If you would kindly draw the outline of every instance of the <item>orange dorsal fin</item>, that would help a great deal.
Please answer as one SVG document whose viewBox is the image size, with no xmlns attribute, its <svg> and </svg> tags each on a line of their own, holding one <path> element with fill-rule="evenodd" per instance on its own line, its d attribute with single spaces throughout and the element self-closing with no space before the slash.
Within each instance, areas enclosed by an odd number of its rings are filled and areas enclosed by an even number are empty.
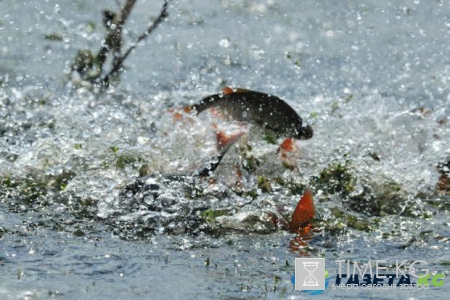
<svg viewBox="0 0 450 300">
<path fill-rule="evenodd" d="M 311 220 L 315 215 L 315 209 L 311 190 L 306 190 L 304 194 L 298 203 L 292 215 L 292 218 L 289 224 L 289 229 L 294 232 L 298 230 L 300 226 Z"/>
<path fill-rule="evenodd" d="M 234 93 L 241 93 L 248 92 L 252 92 L 251 90 L 240 88 L 233 89 L 227 86 L 222 89 L 223 94 L 226 95 Z"/>
<path fill-rule="evenodd" d="M 228 87 L 224 87 L 222 90 L 223 94 L 225 95 L 229 94 L 234 93 L 233 89 L 227 86 Z"/>
</svg>

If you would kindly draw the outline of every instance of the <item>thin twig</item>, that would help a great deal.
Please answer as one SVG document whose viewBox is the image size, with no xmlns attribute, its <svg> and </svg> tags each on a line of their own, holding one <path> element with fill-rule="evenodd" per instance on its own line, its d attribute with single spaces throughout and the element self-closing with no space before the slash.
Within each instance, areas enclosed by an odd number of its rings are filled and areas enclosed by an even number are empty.
<svg viewBox="0 0 450 300">
<path fill-rule="evenodd" d="M 167 11 L 168 1 L 165 1 L 161 10 L 160 14 L 157 18 L 147 29 L 147 31 L 140 36 L 138 38 L 136 42 L 127 52 L 131 51 L 134 47 L 151 34 L 168 15 Z"/>
<path fill-rule="evenodd" d="M 120 18 L 117 24 L 117 29 L 121 31 L 129 16 L 133 7 L 135 4 L 136 0 L 127 0 L 123 8 L 122 7 Z"/>
<path fill-rule="evenodd" d="M 112 65 L 114 66 L 119 61 L 121 57 L 122 47 L 122 34 L 124 26 L 137 0 L 127 0 L 121 10 L 120 15 L 116 23 L 116 27 L 112 30 L 113 34 L 112 36 L 113 40 L 112 42 L 115 47 L 111 47 L 113 51 L 113 58 Z"/>
<path fill-rule="evenodd" d="M 122 45 L 122 31 L 125 24 L 130 14 L 132 9 L 136 2 L 136 0 L 127 0 L 120 11 L 120 15 L 116 16 L 116 14 L 108 10 L 103 11 L 103 21 L 106 28 L 108 32 L 105 38 L 105 40 L 97 56 L 98 58 L 98 65 L 100 73 L 102 72 L 104 63 L 105 63 L 107 54 L 112 51 L 114 57 L 113 61 L 116 61 L 120 56 L 121 49 Z"/>
<path fill-rule="evenodd" d="M 156 20 L 151 24 L 143 34 L 139 36 L 136 42 L 122 55 L 118 57 L 114 60 L 113 65 L 110 71 L 104 78 L 102 82 L 104 86 L 108 86 L 110 81 L 110 77 L 114 75 L 122 68 L 124 60 L 128 57 L 131 52 L 136 48 L 138 44 L 150 35 L 164 20 L 168 16 L 167 9 L 168 5 L 168 1 L 166 0 L 163 5 L 160 13 Z M 125 8 L 124 6 L 123 13 L 121 17 L 120 21 L 124 20 L 125 21 L 129 14 L 131 10 L 132 6 L 136 0 L 128 0 L 125 6 L 127 5 L 129 2 L 133 2 L 127 15 L 125 12 Z M 122 27 L 124 23 L 122 25 L 117 27 Z"/>
</svg>

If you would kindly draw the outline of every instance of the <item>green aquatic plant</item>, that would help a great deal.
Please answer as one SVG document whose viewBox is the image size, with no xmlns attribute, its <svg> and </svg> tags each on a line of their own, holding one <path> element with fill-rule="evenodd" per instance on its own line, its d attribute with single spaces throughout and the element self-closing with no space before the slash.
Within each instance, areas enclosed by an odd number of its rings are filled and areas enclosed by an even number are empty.
<svg viewBox="0 0 450 300">
<path fill-rule="evenodd" d="M 0 240 L 5 234 L 9 233 L 9 230 L 4 228 L 5 227 L 0 227 Z"/>
<path fill-rule="evenodd" d="M 214 223 L 216 218 L 220 216 L 228 215 L 231 213 L 227 210 L 223 209 L 219 209 L 213 210 L 215 209 L 211 209 L 201 212 L 200 216 L 208 223 Z"/>
<path fill-rule="evenodd" d="M 252 189 L 252 190 L 243 191 L 241 192 L 235 191 L 237 194 L 243 197 L 249 197 L 253 199 L 256 199 L 258 197 L 258 193 L 256 189 Z"/>
<path fill-rule="evenodd" d="M 243 139 L 244 143 L 241 143 L 239 147 L 239 151 L 241 155 L 242 159 L 242 168 L 249 172 L 250 173 L 254 172 L 259 165 L 260 163 L 258 159 L 251 153 L 252 149 L 251 145 Z"/>
<path fill-rule="evenodd" d="M 289 190 L 292 195 L 303 195 L 306 190 L 308 187 L 306 184 L 295 182 L 293 178 L 291 178 L 287 180 L 281 177 L 277 177 L 273 180 L 282 187 L 286 187 Z"/>
<path fill-rule="evenodd" d="M 354 170 L 353 164 L 348 160 L 343 163 L 332 163 L 322 170 L 318 176 L 313 176 L 310 181 L 315 188 L 321 190 L 327 195 L 338 195 L 344 205 L 348 208 L 355 212 L 364 214 L 369 217 L 390 215 L 394 214 L 412 217 L 420 217 L 427 218 L 431 215 L 409 197 L 407 192 L 401 183 L 385 176 L 381 176 L 355 175 L 361 173 Z"/>
<path fill-rule="evenodd" d="M 258 184 L 258 187 L 262 192 L 267 193 L 272 192 L 272 190 L 271 181 L 267 178 L 263 176 L 258 176 L 257 180 Z"/>
<path fill-rule="evenodd" d="M 267 143 L 275 145 L 277 144 L 277 138 L 274 132 L 269 130 L 264 130 L 263 138 Z"/>
<path fill-rule="evenodd" d="M 47 175 L 34 173 L 24 177 L 16 177 L 8 175 L 4 175 L 0 180 L 0 194 L 2 202 L 8 204 L 12 212 L 13 211 L 21 212 L 40 207 L 51 205 L 55 199 L 54 194 L 58 195 L 65 190 L 70 181 L 77 175 L 75 173 L 69 170 L 62 170 L 64 171 L 57 175 Z M 65 202 L 64 198 L 62 198 L 57 201 Z"/>
<path fill-rule="evenodd" d="M 139 164 L 141 169 L 146 163 L 146 162 L 140 155 L 132 153 L 128 153 L 123 151 L 120 151 L 119 147 L 115 146 L 111 146 L 109 149 L 111 150 L 116 160 L 115 161 L 114 166 L 118 169 L 123 169 L 128 165 L 133 166 L 131 167 L 137 168 Z M 107 162 L 104 162 L 104 167 L 108 169 L 109 165 Z M 142 171 L 145 172 L 144 168 Z"/>
<path fill-rule="evenodd" d="M 344 196 L 348 195 L 354 191 L 357 179 L 351 170 L 351 165 L 350 161 L 345 161 L 345 163 L 333 163 L 328 166 L 321 171 L 319 175 L 312 178 L 311 180 L 312 184 L 316 186 L 317 189 L 320 189 L 330 194 L 340 193 Z"/>
<path fill-rule="evenodd" d="M 366 216 L 343 210 L 336 207 L 332 207 L 329 211 L 329 217 L 325 218 L 315 218 L 312 223 L 314 227 L 321 228 L 329 234 L 334 235 L 339 235 L 345 232 L 349 228 L 365 232 L 370 232 L 378 229 L 381 221 L 381 219 L 376 217 L 369 218 Z"/>
<path fill-rule="evenodd" d="M 361 192 L 352 194 L 347 196 L 344 201 L 349 208 L 357 212 L 372 216 L 400 215 L 410 217 L 428 217 L 429 215 L 424 208 L 408 197 L 408 194 L 401 184 L 389 178 L 383 177 L 376 180 L 375 179 L 361 178 L 360 180 L 363 187 Z"/>
</svg>

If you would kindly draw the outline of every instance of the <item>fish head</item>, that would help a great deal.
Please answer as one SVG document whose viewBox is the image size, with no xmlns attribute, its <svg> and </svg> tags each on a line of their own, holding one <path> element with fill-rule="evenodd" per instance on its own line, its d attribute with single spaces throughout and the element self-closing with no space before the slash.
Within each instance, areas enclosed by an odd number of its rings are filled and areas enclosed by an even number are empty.
<svg viewBox="0 0 450 300">
<path fill-rule="evenodd" d="M 305 125 L 307 126 L 300 126 L 295 129 L 295 134 L 293 137 L 297 139 L 302 139 L 304 140 L 309 139 L 313 137 L 313 130 L 311 126 L 309 125 Z"/>
</svg>

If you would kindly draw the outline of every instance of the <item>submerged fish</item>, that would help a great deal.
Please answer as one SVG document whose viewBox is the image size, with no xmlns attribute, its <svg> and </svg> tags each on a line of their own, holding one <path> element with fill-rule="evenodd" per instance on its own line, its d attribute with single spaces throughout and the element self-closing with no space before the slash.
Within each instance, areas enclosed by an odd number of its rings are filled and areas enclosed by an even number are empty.
<svg viewBox="0 0 450 300">
<path fill-rule="evenodd" d="M 226 154 L 233 144 L 237 142 L 243 134 L 239 133 L 234 135 L 227 136 L 224 132 L 220 131 L 216 133 L 217 146 L 220 151 L 220 155 L 212 158 L 207 164 L 207 165 L 193 174 L 203 176 L 209 176 L 219 165 L 224 155 Z"/>
<path fill-rule="evenodd" d="M 183 183 L 188 188 L 195 189 L 199 179 L 211 176 L 215 170 L 216 170 L 224 156 L 232 146 L 234 144 L 239 140 L 242 135 L 242 133 L 231 135 L 226 135 L 224 132 L 220 131 L 216 135 L 216 139 L 219 155 L 212 157 L 208 160 L 205 163 L 202 167 L 191 173 L 187 174 L 168 174 L 154 173 L 144 176 L 138 177 L 135 182 L 126 186 L 120 193 L 121 196 L 126 197 L 130 194 L 134 197 L 142 197 L 142 195 L 146 193 L 152 195 L 152 197 L 157 198 L 162 190 L 171 184 L 176 182 Z"/>
<path fill-rule="evenodd" d="M 241 89 L 233 90 L 227 87 L 221 93 L 212 95 L 205 98 L 198 103 L 184 108 L 184 111 L 189 112 L 195 110 L 198 114 L 209 108 L 216 108 L 222 111 L 226 115 L 231 117 L 237 121 L 241 121 L 255 124 L 271 130 L 279 136 L 300 139 L 310 139 L 313 135 L 313 129 L 308 125 L 303 124 L 302 119 L 295 111 L 292 107 L 288 105 L 285 101 L 275 96 L 259 92 Z"/>
</svg>

